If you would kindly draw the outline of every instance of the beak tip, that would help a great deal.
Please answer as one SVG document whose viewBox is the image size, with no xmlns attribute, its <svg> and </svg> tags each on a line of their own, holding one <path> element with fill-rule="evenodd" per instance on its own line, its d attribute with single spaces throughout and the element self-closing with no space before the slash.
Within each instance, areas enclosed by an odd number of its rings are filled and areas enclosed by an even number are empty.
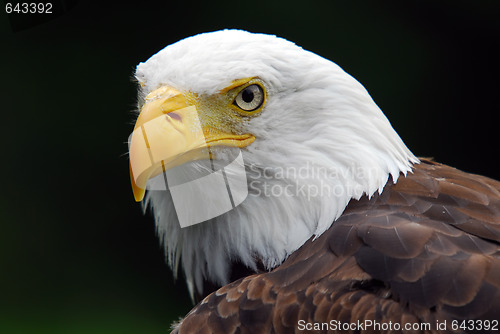
<svg viewBox="0 0 500 334">
<path fill-rule="evenodd" d="M 133 186 L 133 190 L 134 198 L 136 202 L 140 202 L 144 199 L 145 193 L 145 189 L 140 188 L 138 187 L 134 187 L 134 184 Z"/>
<path fill-rule="evenodd" d="M 136 202 L 140 202 L 144 199 L 145 193 L 145 189 L 142 188 L 137 185 L 134 179 L 131 166 L 130 167 L 130 173 L 132 190 L 134 195 L 134 198 Z"/>
<path fill-rule="evenodd" d="M 140 202 L 144 199 L 145 195 L 145 189 L 138 187 L 133 181 L 132 184 L 132 188 L 134 196 L 134 198 L 136 202 Z"/>
</svg>

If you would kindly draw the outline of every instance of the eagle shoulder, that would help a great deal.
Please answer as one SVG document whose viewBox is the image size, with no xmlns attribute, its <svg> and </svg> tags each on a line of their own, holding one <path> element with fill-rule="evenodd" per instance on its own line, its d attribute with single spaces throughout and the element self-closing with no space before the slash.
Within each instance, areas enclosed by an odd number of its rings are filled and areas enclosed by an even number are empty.
<svg viewBox="0 0 500 334">
<path fill-rule="evenodd" d="M 272 271 L 248 276 L 235 281 L 210 294 L 195 307 L 175 329 L 174 333 L 287 333 L 296 332 L 301 323 L 353 323 L 371 320 L 380 323 L 429 323 L 432 327 L 427 332 L 453 332 L 452 321 L 477 319 L 490 320 L 500 319 L 500 183 L 485 177 L 467 173 L 429 160 L 422 160 L 421 164 L 415 165 L 412 173 L 400 178 L 396 185 L 389 181 L 381 194 L 351 201 L 342 216 L 321 236 L 309 240 L 280 266 Z M 446 330 L 434 328 L 437 320 L 448 324 Z"/>
</svg>

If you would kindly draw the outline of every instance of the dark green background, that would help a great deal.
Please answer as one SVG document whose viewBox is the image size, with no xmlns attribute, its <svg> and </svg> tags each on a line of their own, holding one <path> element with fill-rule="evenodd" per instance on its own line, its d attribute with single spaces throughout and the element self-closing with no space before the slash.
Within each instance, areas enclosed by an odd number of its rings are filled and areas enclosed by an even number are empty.
<svg viewBox="0 0 500 334">
<path fill-rule="evenodd" d="M 169 44 L 193 34 L 225 28 L 239 28 L 279 35 L 336 62 L 365 85 L 410 148 L 419 156 L 434 156 L 436 160 L 470 171 L 500 179 L 498 164 L 500 90 L 500 1 L 275 1 L 266 3 L 257 1 L 164 1 L 129 3 L 106 3 L 62 0 L 54 2 L 57 11 L 52 16 L 30 15 L 6 15 L 3 6 L 0 16 L 1 46 L 1 116 L 0 287 L 0 333 L 166 333 L 170 323 L 187 312 L 191 306 L 182 280 L 174 284 L 157 241 L 151 216 L 142 216 L 140 205 L 134 202 L 129 183 L 126 140 L 132 128 L 136 88 L 130 80 L 136 64 Z"/>
</svg>

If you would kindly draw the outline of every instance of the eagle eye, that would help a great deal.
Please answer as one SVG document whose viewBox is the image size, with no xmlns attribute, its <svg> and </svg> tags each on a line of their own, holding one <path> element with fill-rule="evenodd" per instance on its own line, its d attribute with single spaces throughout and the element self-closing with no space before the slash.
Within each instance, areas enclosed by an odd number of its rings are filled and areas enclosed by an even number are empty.
<svg viewBox="0 0 500 334">
<path fill-rule="evenodd" d="M 234 104 L 241 109 L 249 112 L 254 111 L 260 107 L 261 107 L 264 101 L 264 94 L 263 90 L 261 86 L 256 84 L 252 84 L 244 88 L 236 97 L 234 101 Z"/>
</svg>

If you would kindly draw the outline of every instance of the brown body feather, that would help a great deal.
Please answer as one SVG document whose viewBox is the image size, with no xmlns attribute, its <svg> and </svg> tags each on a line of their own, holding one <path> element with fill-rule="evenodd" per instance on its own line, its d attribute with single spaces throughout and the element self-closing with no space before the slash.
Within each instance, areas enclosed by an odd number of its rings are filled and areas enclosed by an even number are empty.
<svg viewBox="0 0 500 334">
<path fill-rule="evenodd" d="M 280 266 L 270 272 L 247 276 L 217 290 L 200 302 L 186 317 L 173 333 L 336 333 L 335 330 L 302 331 L 298 329 L 299 319 L 309 323 L 322 323 L 334 320 L 346 323 L 368 320 L 384 323 L 429 323 L 432 329 L 421 331 L 430 333 L 465 332 L 459 328 L 452 328 L 452 322 L 473 319 L 500 320 L 500 182 L 481 176 L 465 173 L 456 169 L 424 159 L 407 177 L 400 177 L 396 185 L 389 181 L 382 194 L 351 201 L 342 216 L 323 234 L 315 240 L 309 240 Z M 369 327 L 359 331 L 339 331 L 339 333 L 381 332 Z M 447 330 L 436 330 L 436 321 L 446 321 Z M 416 333 L 420 331 L 389 330 L 385 333 Z"/>
</svg>

